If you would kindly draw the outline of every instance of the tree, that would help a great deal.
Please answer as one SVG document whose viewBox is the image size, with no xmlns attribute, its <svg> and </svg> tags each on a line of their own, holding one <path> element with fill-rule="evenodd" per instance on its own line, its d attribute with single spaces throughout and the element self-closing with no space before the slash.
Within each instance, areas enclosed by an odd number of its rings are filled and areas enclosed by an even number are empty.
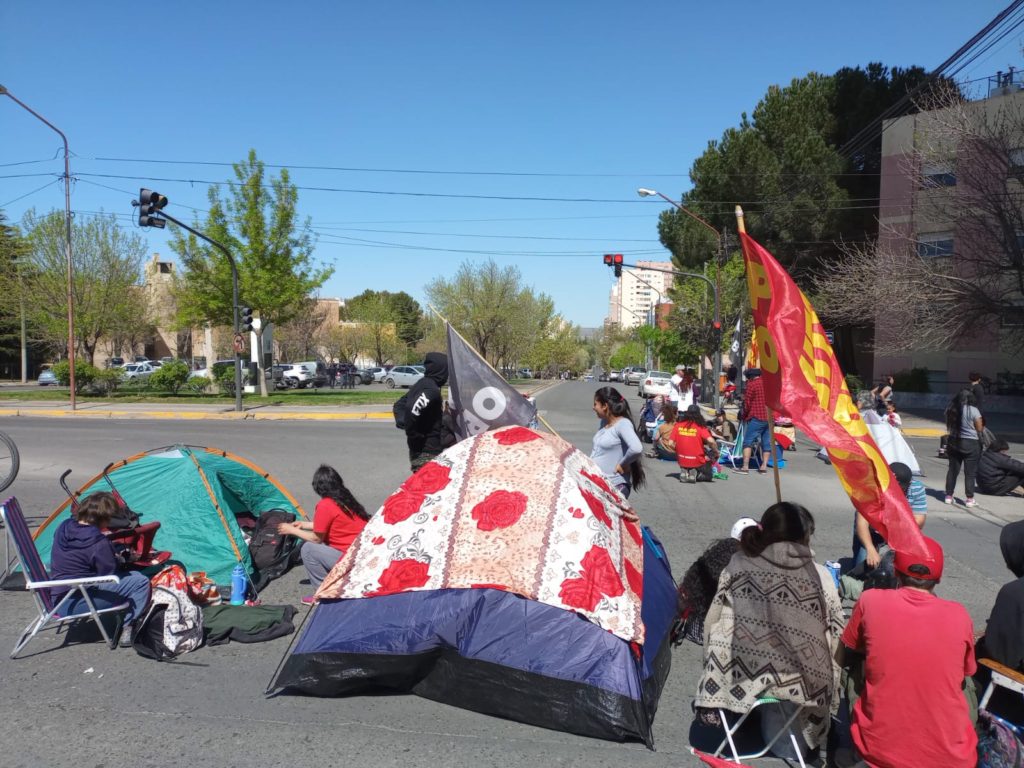
<svg viewBox="0 0 1024 768">
<path fill-rule="evenodd" d="M 535 294 L 533 289 L 522 286 L 520 272 L 514 265 L 501 268 L 492 260 L 478 266 L 466 262 L 461 265 L 453 280 L 435 279 L 424 289 L 429 301 L 471 344 L 496 369 L 518 365 L 520 357 L 525 359 L 534 345 L 548 335 L 556 318 L 553 301 L 544 294 Z"/>
<path fill-rule="evenodd" d="M 222 199 L 219 186 L 213 185 L 209 191 L 210 208 L 205 226 L 195 226 L 230 250 L 238 264 L 240 303 L 252 308 L 262 322 L 256 338 L 261 345 L 263 329 L 269 324 L 283 325 L 303 311 L 308 299 L 333 273 L 333 268 L 314 265 L 312 257 L 313 246 L 309 219 L 300 224 L 297 218 L 298 191 L 285 168 L 277 177 L 266 181 L 264 164 L 257 159 L 255 150 L 250 150 L 246 161 L 234 165 L 235 182 L 229 182 L 230 190 L 227 199 Z M 177 291 L 179 317 L 183 324 L 194 325 L 209 323 L 230 326 L 232 322 L 231 277 L 229 265 L 221 253 L 193 236 L 175 232 L 171 247 L 180 257 L 184 271 Z M 268 395 L 262 360 L 259 360 L 262 396 Z"/>
<path fill-rule="evenodd" d="M 394 360 L 401 347 L 409 348 L 420 338 L 420 322 L 421 310 L 418 303 L 404 292 L 394 293 L 383 291 L 367 290 L 346 302 L 343 314 L 346 319 L 363 324 L 367 331 L 369 349 L 377 365 L 384 365 Z"/>
<path fill-rule="evenodd" d="M 20 278 L 26 265 L 21 262 L 28 252 L 28 244 L 21 235 L 17 227 L 7 224 L 7 218 L 4 212 L 0 209 L 0 354 L 16 353 L 20 347 L 20 325 L 23 309 L 24 295 Z"/>
<path fill-rule="evenodd" d="M 315 297 L 309 297 L 301 301 L 301 307 L 294 317 L 282 325 L 275 327 L 273 335 L 282 360 L 312 360 L 318 358 L 320 348 L 326 346 L 328 332 L 324 327 L 329 315 L 328 307 L 321 304 Z"/>
<path fill-rule="evenodd" d="M 875 321 L 874 349 L 886 355 L 915 350 L 942 350 L 977 341 L 982 332 L 998 338 L 1009 352 L 1024 350 L 1024 177 L 1020 147 L 1024 146 L 1024 100 L 1017 97 L 978 102 L 966 102 L 957 89 L 925 99 L 915 124 L 914 145 L 903 166 L 911 176 L 914 216 L 909 223 L 884 227 L 876 243 L 845 248 L 840 259 L 816 276 L 814 287 L 822 314 L 834 322 L 868 325 Z M 950 230 L 951 253 L 922 240 L 918 227 Z"/>
<path fill-rule="evenodd" d="M 100 216 L 73 223 L 72 240 L 75 267 L 73 289 L 76 347 L 91 365 L 101 340 L 137 332 L 141 328 L 147 328 L 145 301 L 139 282 L 146 249 L 145 241 L 135 232 L 126 232 L 119 227 L 114 216 Z M 67 348 L 67 272 L 65 219 L 63 212 L 55 211 L 40 217 L 32 209 L 23 218 L 23 227 L 27 234 L 29 249 L 23 260 L 21 279 L 26 309 L 35 335 L 56 351 Z"/>
<path fill-rule="evenodd" d="M 609 361 L 610 369 L 614 370 L 629 366 L 636 366 L 644 364 L 645 349 L 643 344 L 638 341 L 628 341 L 620 346 L 611 356 Z"/>
</svg>

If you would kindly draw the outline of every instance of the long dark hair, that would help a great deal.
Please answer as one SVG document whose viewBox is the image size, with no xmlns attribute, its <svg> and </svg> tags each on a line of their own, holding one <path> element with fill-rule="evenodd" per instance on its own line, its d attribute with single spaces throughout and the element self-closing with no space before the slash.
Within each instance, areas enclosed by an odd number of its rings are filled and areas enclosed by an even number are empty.
<svg viewBox="0 0 1024 768">
<path fill-rule="evenodd" d="M 633 420 L 629 403 L 614 387 L 606 386 L 596 390 L 594 397 L 595 401 L 608 407 L 610 413 L 614 416 L 624 418 L 632 425 Z M 645 482 L 645 473 L 639 455 L 628 466 L 631 486 L 635 489 L 642 487 Z"/>
<path fill-rule="evenodd" d="M 674 403 L 666 402 L 663 406 L 661 412 L 665 423 L 673 423 L 677 421 L 678 415 L 678 408 Z"/>
<path fill-rule="evenodd" d="M 344 511 L 364 520 L 369 520 L 370 516 L 346 487 L 340 474 L 332 467 L 328 465 L 320 465 L 313 475 L 312 485 L 314 492 L 322 498 L 329 498 L 336 502 Z"/>
<path fill-rule="evenodd" d="M 976 401 L 971 389 L 963 388 L 954 396 L 946 410 L 946 427 L 952 437 L 958 436 L 960 432 L 960 427 L 962 420 L 964 407 L 970 405 L 976 405 Z"/>
<path fill-rule="evenodd" d="M 695 405 L 689 405 L 686 410 L 679 415 L 677 421 L 680 422 L 690 422 L 698 426 L 707 426 L 706 422 L 700 410 L 699 406 Z"/>
<path fill-rule="evenodd" d="M 720 575 L 740 545 L 734 538 L 717 540 L 703 552 L 687 571 L 677 591 L 677 605 L 681 616 L 694 614 L 703 619 L 706 615 L 716 592 Z"/>
<path fill-rule="evenodd" d="M 779 502 L 766 509 L 758 525 L 748 527 L 742 532 L 740 542 L 742 551 L 750 557 L 757 557 L 771 544 L 784 541 L 803 542 L 812 536 L 815 528 L 813 515 L 802 505 L 791 502 Z"/>
</svg>

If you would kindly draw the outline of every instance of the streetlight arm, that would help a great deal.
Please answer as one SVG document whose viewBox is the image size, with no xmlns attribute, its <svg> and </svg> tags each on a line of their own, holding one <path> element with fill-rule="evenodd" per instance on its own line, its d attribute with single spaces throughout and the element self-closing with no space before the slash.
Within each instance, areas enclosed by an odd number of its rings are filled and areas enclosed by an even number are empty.
<svg viewBox="0 0 1024 768">
<path fill-rule="evenodd" d="M 705 220 L 682 205 L 658 191 L 654 191 L 654 193 L 696 221 L 709 230 L 718 238 L 720 238 L 720 232 Z"/>
</svg>

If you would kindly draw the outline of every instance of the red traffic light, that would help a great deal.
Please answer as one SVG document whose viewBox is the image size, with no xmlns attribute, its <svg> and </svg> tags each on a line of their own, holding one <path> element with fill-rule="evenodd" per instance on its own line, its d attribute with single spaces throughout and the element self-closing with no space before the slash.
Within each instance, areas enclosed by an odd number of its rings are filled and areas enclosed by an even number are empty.
<svg viewBox="0 0 1024 768">
<path fill-rule="evenodd" d="M 717 320 L 713 322 L 713 327 L 716 331 L 721 329 L 722 325 L 721 322 Z"/>
<path fill-rule="evenodd" d="M 623 254 L 613 254 L 612 257 L 614 265 L 621 267 L 623 264 Z"/>
<path fill-rule="evenodd" d="M 611 266 L 612 262 L 613 254 L 604 254 L 603 259 L 603 263 L 607 266 Z"/>
</svg>

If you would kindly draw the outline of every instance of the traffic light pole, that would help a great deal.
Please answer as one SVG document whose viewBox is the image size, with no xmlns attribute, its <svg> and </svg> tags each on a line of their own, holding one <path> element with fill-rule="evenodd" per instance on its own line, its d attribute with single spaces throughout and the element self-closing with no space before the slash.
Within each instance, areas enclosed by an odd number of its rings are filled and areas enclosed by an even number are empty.
<svg viewBox="0 0 1024 768">
<path fill-rule="evenodd" d="M 225 246 L 168 214 L 160 209 L 159 215 L 217 248 L 227 257 L 232 273 L 233 338 L 233 348 L 235 352 L 234 378 L 235 386 L 235 411 L 242 412 L 242 393 L 241 360 L 240 353 L 234 345 L 234 339 L 240 335 L 239 314 L 239 302 L 238 273 L 236 264 L 230 252 Z M 206 352 L 210 355 L 210 349 Z"/>
<path fill-rule="evenodd" d="M 713 292 L 714 302 L 715 346 L 712 358 L 714 367 L 712 384 L 713 394 L 712 403 L 716 409 L 722 404 L 717 379 L 721 366 L 721 330 L 719 289 L 716 283 L 703 274 L 686 272 L 673 269 L 665 269 L 648 266 L 640 267 L 639 265 L 622 262 L 616 262 L 616 266 L 633 268 L 672 274 L 678 276 L 692 277 L 702 280 L 707 283 Z M 605 264 L 611 264 L 606 258 Z"/>
</svg>

